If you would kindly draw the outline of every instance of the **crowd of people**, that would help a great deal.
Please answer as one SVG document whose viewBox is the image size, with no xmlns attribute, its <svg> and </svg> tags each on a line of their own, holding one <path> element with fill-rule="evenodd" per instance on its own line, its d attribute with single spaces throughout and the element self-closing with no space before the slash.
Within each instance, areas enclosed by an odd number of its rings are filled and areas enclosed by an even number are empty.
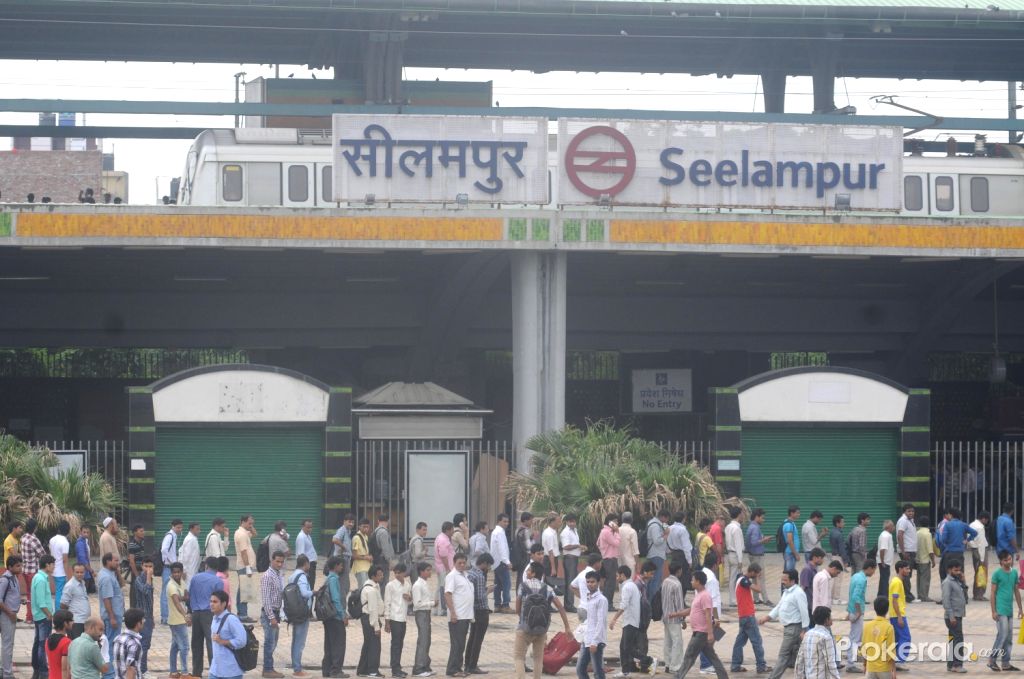
<svg viewBox="0 0 1024 679">
<path fill-rule="evenodd" d="M 766 512 L 730 507 L 728 516 L 702 519 L 691 532 L 684 514 L 660 511 L 636 529 L 632 513 L 608 514 L 592 548 L 583 543 L 575 515 L 521 513 L 514 528 L 510 516 L 500 513 L 493 527 L 480 520 L 470 529 L 465 514 L 457 514 L 433 535 L 422 521 L 403 551 L 397 550 L 388 515 L 358 520 L 350 513 L 334 533 L 328 558 L 319 556 L 311 520 L 305 520 L 293 540 L 282 520 L 259 540 L 252 515 L 243 515 L 232 535 L 224 519 L 215 518 L 204 537 L 201 524 L 173 519 L 157 545 L 147 545 L 144 526 L 132 526 L 123 559 L 117 520 L 105 518 L 98 542 L 100 569 L 94 573 L 89 527 L 72 541 L 65 522 L 45 545 L 36 534 L 36 521 L 13 522 L 4 543 L 4 571 L 0 578 L 0 646 L 3 679 L 13 677 L 14 633 L 22 605 L 33 628 L 32 679 L 147 679 L 149 654 L 157 612 L 171 631 L 170 678 L 234 679 L 244 673 L 236 653 L 250 642 L 245 623 L 262 626 L 262 677 L 282 679 L 275 659 L 281 625 L 292 627 L 286 667 L 298 679 L 308 676 L 302 663 L 309 626 L 316 619 L 323 627 L 322 675 L 345 678 L 346 630 L 357 619 L 363 633 L 356 675 L 380 678 L 384 638 L 392 677 L 433 677 L 431 617 L 446 617 L 449 637 L 444 673 L 455 678 L 488 673 L 479 662 L 491 615 L 517 615 L 513 660 L 517 677 L 539 679 L 553 613 L 580 645 L 576 669 L 579 679 L 604 678 L 608 632 L 621 625 L 618 677 L 658 668 L 647 635 L 653 620 L 663 624 L 663 667 L 681 679 L 699 662 L 702 673 L 742 673 L 746 646 L 750 645 L 757 673 L 777 679 L 792 666 L 799 679 L 836 679 L 841 671 L 881 675 L 904 671 L 912 637 L 907 604 L 932 601 L 931 571 L 938 566 L 943 615 L 950 639 L 947 669 L 963 673 L 963 620 L 968 597 L 989 601 L 997 633 L 988 667 L 997 671 L 1016 671 L 1010 661 L 1014 607 L 1024 617 L 1013 506 L 1008 505 L 994 523 L 985 511 L 967 525 L 956 508 L 947 511 L 932 533 L 928 519 L 907 504 L 896 523 L 885 519 L 875 541 L 870 534 L 871 514 L 861 513 L 847 535 L 841 514 L 825 528 L 820 510 L 801 523 L 801 508 L 792 505 L 774 535 L 765 535 Z M 735 609 L 736 625 L 728 672 L 716 649 L 725 608 Z M 782 624 L 782 642 L 774 668 L 767 663 L 759 627 L 775 622 Z M 769 548 L 783 553 L 778 603 L 769 600 L 774 587 L 764 581 L 764 559 Z M 843 659 L 831 631 L 833 612 L 845 602 L 850 643 Z M 417 629 L 413 665 L 402 666 L 408 624 Z M 989 547 L 993 542 L 999 567 L 988 575 Z M 228 550 L 233 544 L 237 579 L 233 587 Z M 868 596 L 868 580 L 878 573 L 878 595 Z M 968 583 L 964 573 L 968 554 L 975 574 Z M 289 574 L 283 568 L 288 558 L 296 564 Z"/>
</svg>

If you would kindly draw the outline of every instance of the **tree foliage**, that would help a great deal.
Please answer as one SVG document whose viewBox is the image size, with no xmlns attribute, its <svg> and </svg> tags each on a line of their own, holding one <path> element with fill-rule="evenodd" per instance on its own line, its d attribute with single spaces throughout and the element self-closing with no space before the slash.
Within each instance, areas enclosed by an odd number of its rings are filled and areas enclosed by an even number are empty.
<svg viewBox="0 0 1024 679">
<path fill-rule="evenodd" d="M 614 427 L 606 422 L 598 422 L 581 429 L 573 427 L 536 436 L 527 443 L 527 448 L 533 451 L 532 474 L 512 473 L 505 484 L 506 495 L 519 507 L 540 514 L 551 511 L 578 514 L 580 530 L 592 539 L 596 536 L 607 514 L 628 511 L 644 516 L 654 515 L 662 509 L 685 512 L 692 522 L 723 513 L 730 504 L 745 508 L 737 498 L 724 498 L 708 469 L 682 460 L 655 443 L 634 437 L 629 429 Z"/>
<path fill-rule="evenodd" d="M 34 447 L 0 431 L 0 524 L 5 530 L 10 521 L 36 518 L 41 531 L 52 534 L 62 520 L 68 521 L 75 536 L 81 526 L 97 523 L 119 504 L 121 499 L 116 490 L 102 477 L 96 474 L 85 474 L 75 469 L 58 469 L 59 462 L 56 456 L 46 448 Z"/>
</svg>

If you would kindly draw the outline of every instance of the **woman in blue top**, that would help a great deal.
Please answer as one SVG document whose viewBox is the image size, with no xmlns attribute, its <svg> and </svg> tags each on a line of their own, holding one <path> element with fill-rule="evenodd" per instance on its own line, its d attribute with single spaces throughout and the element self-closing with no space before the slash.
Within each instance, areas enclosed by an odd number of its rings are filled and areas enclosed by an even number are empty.
<svg viewBox="0 0 1024 679">
<path fill-rule="evenodd" d="M 342 671 L 346 647 L 346 627 L 348 623 L 347 612 L 342 599 L 340 577 L 345 565 L 343 559 L 338 556 L 333 556 L 328 559 L 324 570 L 326 577 L 326 585 L 336 612 L 333 618 L 323 620 L 324 630 L 324 652 L 321 670 L 324 677 L 339 678 L 343 679 L 350 676 Z"/>
</svg>

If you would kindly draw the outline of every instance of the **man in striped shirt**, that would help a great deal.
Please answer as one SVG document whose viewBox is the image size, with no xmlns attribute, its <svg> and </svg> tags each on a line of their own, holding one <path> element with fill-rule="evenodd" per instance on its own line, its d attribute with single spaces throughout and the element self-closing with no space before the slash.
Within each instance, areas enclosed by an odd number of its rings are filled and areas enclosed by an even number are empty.
<svg viewBox="0 0 1024 679">
<path fill-rule="evenodd" d="M 832 624 L 831 609 L 824 606 L 816 607 L 812 614 L 813 627 L 806 632 L 798 653 L 795 665 L 795 679 L 839 679 L 834 639 L 830 630 Z"/>
<path fill-rule="evenodd" d="M 140 667 L 142 655 L 142 645 L 141 632 L 144 622 L 144 612 L 138 609 L 132 608 L 125 612 L 124 620 L 125 630 L 115 637 L 112 648 L 113 669 L 116 679 L 138 679 L 143 675 Z"/>
<path fill-rule="evenodd" d="M 260 621 L 264 630 L 263 671 L 262 676 L 266 679 L 281 679 L 284 675 L 275 671 L 273 661 L 273 654 L 277 644 L 280 626 L 280 619 L 283 589 L 281 571 L 285 558 L 285 554 L 279 550 L 272 553 L 270 567 L 261 577 L 261 614 Z"/>
<path fill-rule="evenodd" d="M 31 581 L 39 569 L 39 559 L 48 553 L 36 535 L 37 521 L 29 518 L 25 525 L 25 531 L 21 538 L 20 545 L 20 555 L 22 559 L 22 574 L 25 585 L 27 613 L 26 622 L 32 622 L 31 607 Z"/>
</svg>

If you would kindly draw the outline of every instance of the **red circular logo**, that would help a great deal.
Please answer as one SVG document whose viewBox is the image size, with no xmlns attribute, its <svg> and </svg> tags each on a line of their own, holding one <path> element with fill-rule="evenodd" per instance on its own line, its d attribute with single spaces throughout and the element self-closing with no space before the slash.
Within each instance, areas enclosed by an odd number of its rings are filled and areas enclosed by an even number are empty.
<svg viewBox="0 0 1024 679">
<path fill-rule="evenodd" d="M 603 195 L 613 196 L 624 190 L 632 180 L 636 169 L 636 157 L 634 148 L 624 134 L 610 126 L 592 126 L 578 133 L 569 144 L 564 159 L 567 176 L 574 187 L 582 193 L 593 198 L 599 198 Z M 595 136 L 611 138 L 621 150 L 607 151 L 588 148 L 580 148 L 583 142 Z M 619 180 L 610 187 L 593 186 L 583 181 L 581 174 L 621 175 Z M 625 160 L 624 164 L 618 163 Z"/>
</svg>

